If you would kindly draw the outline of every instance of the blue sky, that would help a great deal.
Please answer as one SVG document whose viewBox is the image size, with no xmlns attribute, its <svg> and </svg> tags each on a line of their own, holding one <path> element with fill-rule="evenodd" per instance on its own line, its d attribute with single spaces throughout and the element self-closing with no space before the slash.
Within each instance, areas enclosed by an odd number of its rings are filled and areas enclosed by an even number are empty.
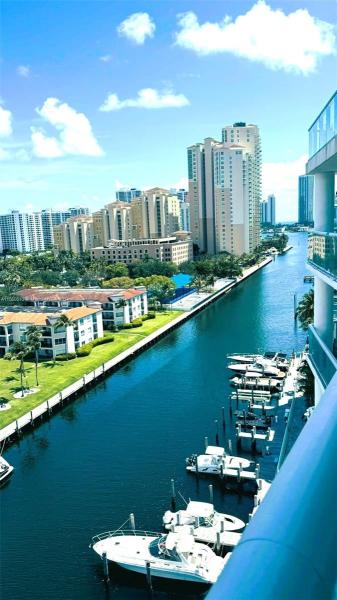
<svg viewBox="0 0 337 600">
<path fill-rule="evenodd" d="M 96 210 L 112 199 L 117 185 L 145 187 L 183 184 L 187 174 L 186 147 L 209 136 L 219 138 L 223 126 L 239 120 L 259 124 L 262 140 L 264 171 L 264 194 L 275 193 L 278 200 L 277 219 L 297 219 L 296 196 L 297 176 L 303 172 L 307 147 L 307 128 L 334 91 L 336 79 L 335 31 L 336 1 L 278 2 L 203 1 L 179 2 L 158 0 L 154 2 L 55 0 L 33 1 L 2 1 L 1 31 L 2 37 L 0 131 L 0 172 L 1 210 L 84 205 Z"/>
</svg>

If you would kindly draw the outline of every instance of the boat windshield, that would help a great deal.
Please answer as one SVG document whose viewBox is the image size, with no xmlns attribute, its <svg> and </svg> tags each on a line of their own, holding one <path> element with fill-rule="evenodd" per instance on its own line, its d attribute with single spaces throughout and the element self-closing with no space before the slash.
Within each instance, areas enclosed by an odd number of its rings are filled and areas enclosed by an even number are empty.
<svg viewBox="0 0 337 600">
<path fill-rule="evenodd" d="M 166 536 L 162 536 L 157 538 L 150 543 L 149 548 L 151 555 L 157 558 L 161 559 L 174 561 L 181 562 L 181 558 L 177 553 L 175 549 L 171 550 L 167 550 L 165 542 L 166 542 Z"/>
</svg>

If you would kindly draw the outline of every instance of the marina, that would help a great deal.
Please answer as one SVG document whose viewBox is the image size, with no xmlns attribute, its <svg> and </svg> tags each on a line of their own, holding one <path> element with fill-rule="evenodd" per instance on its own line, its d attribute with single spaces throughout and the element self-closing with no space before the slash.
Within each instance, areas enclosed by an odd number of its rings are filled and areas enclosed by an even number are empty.
<svg viewBox="0 0 337 600">
<path fill-rule="evenodd" d="M 99 532 L 116 527 L 125 519 L 125 510 L 134 510 L 138 520 L 146 530 L 166 536 L 162 521 L 170 495 L 170 477 L 175 479 L 177 507 L 180 492 L 187 498 L 206 503 L 209 499 L 209 482 L 213 484 L 213 504 L 219 513 L 235 517 L 245 523 L 261 503 L 274 476 L 284 429 L 284 407 L 274 406 L 278 422 L 271 424 L 276 433 L 268 453 L 259 456 L 260 473 L 256 481 L 254 467 L 242 470 L 254 472 L 254 480 L 245 483 L 237 481 L 238 472 L 234 470 L 233 477 L 199 477 L 186 472 L 184 458 L 200 447 L 200 440 L 207 436 L 210 444 L 228 449 L 230 456 L 236 455 L 250 462 L 257 460 L 249 450 L 234 451 L 237 410 L 243 410 L 249 401 L 243 401 L 236 410 L 236 400 L 230 401 L 231 387 L 228 374 L 223 368 L 223 358 L 234 352 L 256 352 L 275 348 L 276 331 L 281 331 L 277 339 L 278 350 L 290 355 L 303 349 L 305 336 L 293 323 L 292 296 L 283 284 L 287 268 L 291 268 L 297 292 L 303 282 L 303 262 L 300 245 L 294 243 L 294 251 L 280 257 L 226 296 L 168 335 L 133 361 L 80 395 L 76 403 L 65 405 L 60 412 L 17 440 L 5 450 L 6 459 L 15 466 L 15 475 L 2 491 L 2 529 L 8 540 L 4 564 L 8 576 L 4 585 L 6 596 L 21 599 L 19 590 L 34 591 L 34 598 L 59 599 L 55 583 L 61 569 L 63 578 L 63 596 L 88 600 L 104 592 L 104 561 L 95 560 L 95 553 L 88 549 L 90 538 Z M 148 594 L 147 572 L 137 574 L 109 566 L 110 584 L 116 598 L 146 598 Z M 168 580 L 162 585 L 154 574 L 151 585 L 166 598 L 195 598 L 200 596 L 189 588 L 181 592 Z M 35 501 L 37 494 L 48 507 L 52 498 L 53 511 L 42 511 Z M 24 522 L 18 509 L 24 497 L 26 510 Z M 20 535 L 22 553 L 17 557 L 16 538 Z M 278 307 L 274 301 L 274 288 L 278 289 Z M 29 544 L 34 535 L 36 551 Z M 255 307 L 254 311 L 244 309 L 251 304 Z M 254 399 L 254 404 L 262 407 L 262 403 Z M 253 488 L 246 494 L 245 485 Z"/>
</svg>

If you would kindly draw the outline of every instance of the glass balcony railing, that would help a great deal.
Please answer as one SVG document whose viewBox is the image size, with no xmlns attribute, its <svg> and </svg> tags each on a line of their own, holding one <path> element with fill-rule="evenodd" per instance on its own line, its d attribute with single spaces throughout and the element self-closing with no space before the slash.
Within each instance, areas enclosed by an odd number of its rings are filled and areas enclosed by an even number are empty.
<svg viewBox="0 0 337 600">
<path fill-rule="evenodd" d="M 309 159 L 328 143 L 337 133 L 337 91 L 321 112 L 315 121 L 311 126 L 309 130 Z"/>
<path fill-rule="evenodd" d="M 321 339 L 313 326 L 310 326 L 309 331 L 309 357 L 324 387 L 326 388 L 337 371 L 337 360 Z"/>
<path fill-rule="evenodd" d="M 329 276 L 336 280 L 337 280 L 337 233 L 326 233 L 314 232 L 309 236 L 308 245 L 308 262 L 312 265 L 325 272 Z"/>
</svg>

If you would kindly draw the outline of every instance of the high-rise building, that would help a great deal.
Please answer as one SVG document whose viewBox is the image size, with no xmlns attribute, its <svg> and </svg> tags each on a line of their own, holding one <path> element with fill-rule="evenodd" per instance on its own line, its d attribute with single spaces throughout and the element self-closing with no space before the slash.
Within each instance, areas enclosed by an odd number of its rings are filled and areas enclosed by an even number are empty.
<svg viewBox="0 0 337 600">
<path fill-rule="evenodd" d="M 41 214 L 42 226 L 44 243 L 45 249 L 52 248 L 54 244 L 54 238 L 53 227 L 68 220 L 71 217 L 70 210 L 66 211 L 54 211 L 51 209 L 42 209 Z"/>
<path fill-rule="evenodd" d="M 314 183 L 314 175 L 303 175 L 299 176 L 298 183 L 298 222 L 303 225 L 312 225 L 314 220 L 313 213 L 313 205 Z"/>
<path fill-rule="evenodd" d="M 314 197 L 313 201 L 314 231 L 309 237 L 308 258 L 308 265 L 314 276 L 314 322 L 309 328 L 309 350 L 308 361 L 315 378 L 315 402 L 317 403 L 325 389 L 337 372 L 337 324 L 334 313 L 334 296 L 337 290 L 337 235 L 334 230 L 335 175 L 337 171 L 337 91 L 320 113 L 309 130 L 309 159 L 305 171 L 314 178 Z"/>
<path fill-rule="evenodd" d="M 105 245 L 111 239 L 130 239 L 132 236 L 131 205 L 124 202 L 111 202 L 102 209 L 92 214 L 93 222 L 93 239 L 94 245 Z"/>
<path fill-rule="evenodd" d="M 260 205 L 261 213 L 261 224 L 266 225 L 275 225 L 275 203 L 276 205 L 275 196 L 271 193 L 266 200 L 262 201 Z"/>
<path fill-rule="evenodd" d="M 88 208 L 84 207 L 74 207 L 68 209 L 71 217 L 82 216 L 89 216 L 90 213 Z"/>
<path fill-rule="evenodd" d="M 41 213 L 21 213 L 13 209 L 10 213 L 0 216 L 0 239 L 1 241 L 0 252 L 14 250 L 22 252 L 31 252 L 45 249 L 42 225 Z"/>
<path fill-rule="evenodd" d="M 168 190 L 160 188 L 154 188 L 144 192 L 139 198 L 134 199 L 131 203 L 132 215 L 133 235 L 136 239 L 169 237 L 181 228 L 180 207 L 180 203 L 176 195 L 172 195 Z"/>
<path fill-rule="evenodd" d="M 55 248 L 58 250 L 72 251 L 76 254 L 85 252 L 91 249 L 93 244 L 93 218 L 90 216 L 83 216 L 72 217 L 65 222 L 59 224 L 53 227 L 54 241 Z"/>
<path fill-rule="evenodd" d="M 188 148 L 188 170 L 190 211 L 192 240 L 199 246 L 199 251 L 213 254 L 225 251 L 237 254 L 253 251 L 259 243 L 261 187 L 261 147 L 258 127 L 240 122 L 222 129 L 222 142 L 209 138 Z"/>
<path fill-rule="evenodd" d="M 181 227 L 183 231 L 185 231 L 190 232 L 191 228 L 190 217 L 190 206 L 189 202 L 180 202 L 180 217 Z"/>
<path fill-rule="evenodd" d="M 142 191 L 136 188 L 123 188 L 121 189 L 116 191 L 116 200 L 119 202 L 129 202 L 129 203 L 135 198 L 139 197 L 142 193 Z"/>
</svg>

